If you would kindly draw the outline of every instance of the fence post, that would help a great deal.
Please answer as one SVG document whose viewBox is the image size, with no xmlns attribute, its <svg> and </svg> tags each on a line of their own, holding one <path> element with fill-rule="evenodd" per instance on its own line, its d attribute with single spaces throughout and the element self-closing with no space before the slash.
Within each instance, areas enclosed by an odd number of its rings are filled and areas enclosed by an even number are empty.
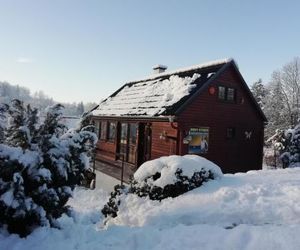
<svg viewBox="0 0 300 250">
<path fill-rule="evenodd" d="M 123 186 L 124 171 L 124 154 L 120 154 L 122 155 L 122 159 L 121 172 L 121 186 Z"/>
</svg>

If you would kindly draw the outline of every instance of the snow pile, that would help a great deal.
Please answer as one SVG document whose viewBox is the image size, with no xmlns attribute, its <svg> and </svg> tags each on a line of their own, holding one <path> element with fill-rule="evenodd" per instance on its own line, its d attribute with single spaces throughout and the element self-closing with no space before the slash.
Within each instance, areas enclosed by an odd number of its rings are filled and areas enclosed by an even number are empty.
<svg viewBox="0 0 300 250">
<path fill-rule="evenodd" d="M 157 228 L 169 228 L 181 224 L 188 226 L 208 224 L 225 228 L 231 228 L 242 224 L 260 226 L 270 224 L 278 226 L 283 225 L 300 225 L 300 169 L 280 170 L 270 170 L 252 171 L 245 174 L 243 173 L 233 175 L 227 174 L 220 179 L 209 181 L 199 188 L 172 199 L 165 199 L 160 202 L 151 200 L 146 197 L 141 198 L 134 195 L 128 195 L 122 203 L 119 208 L 118 216 L 110 221 L 111 224 L 126 226 L 136 226 L 140 227 L 149 226 L 153 226 Z"/>
<path fill-rule="evenodd" d="M 159 158 L 145 163 L 141 166 L 139 168 L 135 174 L 133 180 L 131 180 L 128 187 L 118 185 L 114 187 L 114 192 L 112 192 L 108 202 L 101 211 L 108 218 L 118 216 L 119 207 L 124 201 L 127 202 L 127 196 L 148 197 L 152 200 L 162 200 L 171 197 L 176 197 L 196 188 L 211 180 L 219 178 L 223 175 L 220 168 L 218 166 L 202 157 L 194 155 L 179 156 L 175 155 Z"/>
<path fill-rule="evenodd" d="M 200 76 L 200 74 L 193 74 L 193 77 L 180 77 L 177 75 L 172 75 L 166 80 L 158 79 L 145 82 L 140 82 L 132 85 L 128 84 L 119 92 L 114 96 L 107 99 L 101 103 L 97 109 L 93 111 L 93 115 L 115 115 L 117 116 L 128 115 L 151 116 L 163 114 L 167 107 L 171 106 L 190 93 L 192 89 L 196 87 L 194 83 Z"/>
<path fill-rule="evenodd" d="M 158 173 L 161 175 L 157 178 L 148 180 L 148 184 L 149 184 L 163 188 L 167 185 L 174 184 L 178 180 L 176 177 L 176 171 L 181 170 L 182 175 L 187 177 L 191 179 L 195 172 L 199 172 L 203 170 L 207 172 L 211 171 L 215 178 L 219 178 L 223 175 L 221 169 L 217 165 L 210 161 L 202 157 L 194 155 L 187 155 L 183 156 L 171 155 L 173 156 L 168 156 L 146 162 L 140 166 L 138 170 L 134 173 L 134 179 L 138 182 L 143 182 L 150 177 L 155 175 Z"/>
</svg>

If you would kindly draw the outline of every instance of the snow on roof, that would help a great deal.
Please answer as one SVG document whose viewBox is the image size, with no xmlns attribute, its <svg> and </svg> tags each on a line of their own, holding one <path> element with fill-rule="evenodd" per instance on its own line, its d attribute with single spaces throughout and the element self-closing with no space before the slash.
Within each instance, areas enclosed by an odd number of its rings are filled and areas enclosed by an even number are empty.
<svg viewBox="0 0 300 250">
<path fill-rule="evenodd" d="M 231 61 L 233 59 L 223 59 L 185 68 L 170 72 L 157 74 L 143 80 L 127 83 L 119 90 L 114 94 L 102 102 L 97 109 L 93 111 L 93 115 L 98 116 L 135 116 L 144 117 L 161 116 L 166 115 L 166 111 L 185 97 L 189 95 L 200 86 L 199 82 L 203 83 L 202 80 L 206 81 L 218 70 L 220 66 Z M 212 67 L 217 67 L 203 74 L 197 71 Z M 188 72 L 188 74 L 183 74 L 184 72 Z"/>
<path fill-rule="evenodd" d="M 234 60 L 231 58 L 225 58 L 227 59 L 222 59 L 211 61 L 204 63 L 182 68 L 168 72 L 162 72 L 164 73 L 150 75 L 150 76 L 146 78 L 141 80 L 131 81 L 128 83 L 133 83 L 142 81 L 146 81 L 154 79 L 165 76 L 177 74 L 184 72 L 191 71 L 204 68 L 215 66 L 227 63 Z"/>
<path fill-rule="evenodd" d="M 194 81 L 201 76 L 194 73 L 192 77 L 180 77 L 175 74 L 164 80 L 160 79 L 138 83 L 131 86 L 125 86 L 120 92 L 101 103 L 97 109 L 93 111 L 93 115 L 99 115 L 126 116 L 124 115 L 149 116 L 160 115 L 170 106 L 177 102 L 183 97 L 189 94 L 191 90 L 195 87 Z"/>
</svg>

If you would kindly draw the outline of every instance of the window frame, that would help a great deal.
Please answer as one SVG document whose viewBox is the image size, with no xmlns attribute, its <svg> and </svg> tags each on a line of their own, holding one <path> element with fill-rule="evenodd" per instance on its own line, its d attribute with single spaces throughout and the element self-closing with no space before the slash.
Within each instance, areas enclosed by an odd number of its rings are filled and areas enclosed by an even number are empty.
<svg viewBox="0 0 300 250">
<path fill-rule="evenodd" d="M 101 131 L 101 121 L 99 120 L 95 120 L 94 122 L 95 130 L 96 135 L 97 133 L 97 138 L 100 139 Z"/>
<path fill-rule="evenodd" d="M 109 122 L 105 121 L 101 121 L 100 124 L 100 135 L 99 139 L 102 140 L 106 141 L 107 139 L 107 130 L 108 126 L 107 123 Z"/>
<path fill-rule="evenodd" d="M 110 142 L 114 143 L 116 139 L 117 125 L 118 124 L 114 121 L 108 121 L 107 124 L 107 134 L 106 132 L 107 136 L 106 137 L 108 142 Z M 113 128 L 114 128 L 114 132 L 112 138 L 111 136 L 112 126 L 111 128 L 112 123 L 114 125 Z"/>
<path fill-rule="evenodd" d="M 226 132 L 226 139 L 229 140 L 234 140 L 236 137 L 236 128 L 234 127 L 227 127 Z"/>
<path fill-rule="evenodd" d="M 218 100 L 222 101 L 226 101 L 226 87 L 221 85 L 219 86 L 218 87 Z M 222 96 L 220 95 L 221 91 L 220 90 L 221 88 L 224 89 L 224 97 L 222 93 Z"/>
<path fill-rule="evenodd" d="M 236 88 L 232 87 L 228 87 L 223 85 L 219 85 L 218 88 L 218 100 L 222 102 L 231 103 L 236 103 L 236 100 L 237 92 Z M 220 89 L 223 88 L 224 90 L 224 97 L 223 99 L 220 95 Z M 233 90 L 233 94 L 232 97 L 234 98 L 230 99 L 229 98 L 229 90 Z"/>
</svg>

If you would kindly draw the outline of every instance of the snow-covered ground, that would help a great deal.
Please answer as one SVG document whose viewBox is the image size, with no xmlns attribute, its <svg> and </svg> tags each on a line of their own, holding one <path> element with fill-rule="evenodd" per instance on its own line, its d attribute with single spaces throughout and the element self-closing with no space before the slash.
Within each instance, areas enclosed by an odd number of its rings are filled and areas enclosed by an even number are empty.
<svg viewBox="0 0 300 250">
<path fill-rule="evenodd" d="M 60 219 L 61 230 L 46 227 L 38 229 L 24 240 L 15 235 L 11 236 L 0 234 L 0 250 L 50 249 L 62 250 L 116 249 L 209 249 L 299 249 L 300 243 L 300 169 L 289 169 L 252 171 L 245 174 L 240 173 L 234 175 L 226 174 L 220 179 L 208 182 L 203 186 L 174 199 L 170 198 L 159 202 L 129 195 L 121 205 L 119 216 L 105 225 L 100 211 L 108 198 L 108 193 L 101 189 L 91 190 L 77 189 L 73 199 L 68 203 L 75 208 L 74 219 L 65 216 Z"/>
<path fill-rule="evenodd" d="M 110 192 L 114 190 L 114 186 L 118 184 L 120 184 L 120 180 L 118 180 L 101 172 L 96 170 L 95 172 L 96 174 L 96 187 L 97 189 L 101 189 L 107 192 Z"/>
</svg>

